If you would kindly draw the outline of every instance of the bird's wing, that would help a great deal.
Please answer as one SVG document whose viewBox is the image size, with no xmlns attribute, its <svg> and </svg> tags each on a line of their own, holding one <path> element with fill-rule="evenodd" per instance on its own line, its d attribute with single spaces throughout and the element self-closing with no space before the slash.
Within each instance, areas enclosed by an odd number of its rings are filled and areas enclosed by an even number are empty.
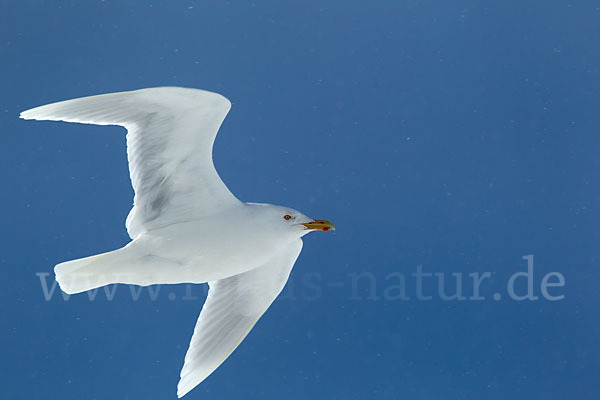
<svg viewBox="0 0 600 400">
<path fill-rule="evenodd" d="M 209 376 L 237 347 L 285 286 L 291 270 L 302 248 L 302 240 L 298 239 L 287 246 L 262 266 L 244 273 L 209 283 L 209 293 L 196 325 L 180 376 L 182 376 L 178 384 L 178 397 L 182 397 Z"/>
<path fill-rule="evenodd" d="M 45 105 L 22 112 L 20 116 L 25 119 L 50 120 L 106 125 L 121 125 L 127 129 L 127 148 L 131 181 L 135 192 L 134 205 L 128 216 L 126 224 L 129 235 L 134 238 L 141 232 L 215 213 L 224 208 L 239 202 L 218 176 L 212 161 L 212 148 L 218 129 L 231 107 L 229 100 L 218 94 L 202 90 L 172 87 L 161 87 L 87 97 Z"/>
</svg>

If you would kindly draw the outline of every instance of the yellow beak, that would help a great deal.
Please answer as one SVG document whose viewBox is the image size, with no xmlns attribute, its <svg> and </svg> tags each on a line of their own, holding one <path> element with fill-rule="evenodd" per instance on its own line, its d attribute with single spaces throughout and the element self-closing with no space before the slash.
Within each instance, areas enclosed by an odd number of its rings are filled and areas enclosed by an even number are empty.
<svg viewBox="0 0 600 400">
<path fill-rule="evenodd" d="M 314 230 L 319 230 L 324 231 L 335 230 L 335 227 L 333 223 L 329 221 L 325 220 L 314 220 L 314 221 L 307 223 L 301 223 L 307 228 L 305 229 Z"/>
</svg>

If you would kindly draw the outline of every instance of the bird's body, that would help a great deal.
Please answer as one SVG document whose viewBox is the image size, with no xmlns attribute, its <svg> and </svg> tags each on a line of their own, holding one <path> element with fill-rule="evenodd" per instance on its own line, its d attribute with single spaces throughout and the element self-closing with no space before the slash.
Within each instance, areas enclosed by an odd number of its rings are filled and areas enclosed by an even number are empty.
<svg viewBox="0 0 600 400">
<path fill-rule="evenodd" d="M 21 118 L 124 126 L 128 129 L 127 140 L 130 175 L 135 192 L 134 205 L 125 223 L 132 241 L 122 248 L 106 253 L 58 264 L 55 268 L 56 278 L 62 290 L 72 294 L 114 283 L 143 285 L 209 282 L 209 294 L 198 321 L 187 353 L 178 388 L 178 397 L 183 396 L 215 370 L 237 346 L 284 287 L 292 267 L 302 248 L 302 236 L 310 231 L 335 229 L 330 222 L 312 219 L 295 210 L 279 206 L 240 202 L 220 179 L 212 163 L 212 145 L 217 132 L 230 107 L 229 101 L 218 94 L 194 89 L 178 88 L 154 88 L 70 100 L 39 107 L 23 112 Z"/>
<path fill-rule="evenodd" d="M 240 205 L 226 209 L 217 214 L 205 216 L 196 220 L 169 225 L 140 234 L 126 246 L 112 252 L 59 264 L 55 269 L 58 281 L 63 289 L 70 293 L 76 293 L 113 283 L 120 283 L 141 285 L 191 283 L 204 283 L 226 278 L 253 269 L 267 261 L 278 250 L 291 242 L 299 240 L 298 236 L 281 230 L 274 229 L 256 230 L 263 225 L 273 210 L 267 205 L 241 203 Z M 102 262 L 91 269 L 90 265 L 97 260 Z M 105 262 L 110 257 L 114 258 L 114 262 Z"/>
</svg>

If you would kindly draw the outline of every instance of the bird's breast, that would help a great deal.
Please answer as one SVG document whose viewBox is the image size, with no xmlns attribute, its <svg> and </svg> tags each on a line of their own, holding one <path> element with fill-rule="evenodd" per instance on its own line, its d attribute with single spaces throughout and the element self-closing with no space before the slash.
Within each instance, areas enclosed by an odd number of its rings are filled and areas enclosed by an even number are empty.
<svg viewBox="0 0 600 400">
<path fill-rule="evenodd" d="M 268 232 L 257 232 L 253 226 L 242 224 L 228 224 L 223 221 L 217 221 L 203 220 L 172 225 L 149 232 L 143 240 L 147 241 L 149 250 L 162 257 L 168 258 L 185 267 L 181 272 L 190 275 L 181 277 L 182 281 L 201 283 L 221 279 L 242 273 L 257 267 L 269 260 L 273 255 L 287 243 L 284 237 Z"/>
</svg>

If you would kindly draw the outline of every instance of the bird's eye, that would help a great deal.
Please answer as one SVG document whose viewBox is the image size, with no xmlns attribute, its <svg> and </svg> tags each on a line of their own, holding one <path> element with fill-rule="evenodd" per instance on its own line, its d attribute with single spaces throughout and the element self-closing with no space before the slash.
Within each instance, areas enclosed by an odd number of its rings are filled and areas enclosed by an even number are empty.
<svg viewBox="0 0 600 400">
<path fill-rule="evenodd" d="M 293 217 L 291 215 L 287 214 L 285 216 L 284 214 L 284 218 L 285 220 L 289 220 Z"/>
</svg>

